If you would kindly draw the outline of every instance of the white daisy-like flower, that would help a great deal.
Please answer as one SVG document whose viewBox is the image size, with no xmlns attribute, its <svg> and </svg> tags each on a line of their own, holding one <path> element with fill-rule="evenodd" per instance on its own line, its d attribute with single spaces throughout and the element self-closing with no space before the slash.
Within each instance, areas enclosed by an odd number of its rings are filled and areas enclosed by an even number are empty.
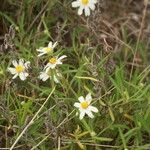
<svg viewBox="0 0 150 150">
<path fill-rule="evenodd" d="M 51 53 L 52 53 L 54 49 L 57 45 L 57 43 L 56 41 L 53 45 L 52 42 L 50 41 L 48 45 L 48 47 L 42 47 L 36 50 L 40 53 L 38 56 L 39 57 L 46 54 Z"/>
<path fill-rule="evenodd" d="M 41 81 L 46 81 L 48 79 L 52 79 L 53 77 L 53 79 L 55 83 L 59 83 L 59 79 L 58 81 L 57 77 L 61 77 L 61 75 L 56 69 L 56 73 L 57 75 L 54 74 L 52 77 L 51 70 L 49 69 L 46 70 L 41 72 L 40 71 L 39 79 L 43 80 Z"/>
<path fill-rule="evenodd" d="M 13 64 L 15 68 L 9 67 L 8 70 L 10 73 L 14 75 L 12 79 L 14 79 L 18 76 L 19 76 L 21 80 L 25 80 L 29 74 L 26 72 L 30 65 L 30 62 L 29 61 L 25 62 L 24 61 L 23 59 L 20 59 L 18 63 L 17 62 L 16 60 L 13 60 L 12 63 Z"/>
<path fill-rule="evenodd" d="M 97 113 L 98 111 L 99 110 L 95 107 L 90 105 L 90 104 L 92 100 L 91 93 L 89 93 L 85 98 L 82 96 L 81 95 L 78 99 L 80 103 L 76 102 L 74 105 L 75 107 L 79 109 L 80 115 L 79 116 L 80 120 L 83 119 L 83 118 L 85 115 L 86 114 L 91 118 L 95 117 L 94 116 L 92 112 L 93 112 Z"/>
<path fill-rule="evenodd" d="M 52 57 L 50 58 L 48 63 L 47 64 L 44 69 L 51 69 L 49 68 L 54 69 L 57 65 L 62 64 L 62 59 L 66 58 L 68 56 L 64 55 L 58 58 L 59 57 Z"/>
<path fill-rule="evenodd" d="M 72 7 L 77 8 L 75 7 L 79 7 L 78 11 L 78 15 L 82 15 L 84 9 L 85 16 L 90 16 L 90 9 L 93 10 L 95 10 L 95 5 L 97 2 L 97 0 L 77 0 L 73 2 L 72 3 Z"/>
</svg>

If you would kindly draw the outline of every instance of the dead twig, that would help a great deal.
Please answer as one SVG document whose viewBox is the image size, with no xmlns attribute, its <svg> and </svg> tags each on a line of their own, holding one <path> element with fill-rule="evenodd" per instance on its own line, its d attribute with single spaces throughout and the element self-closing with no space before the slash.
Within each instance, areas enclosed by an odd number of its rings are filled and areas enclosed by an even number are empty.
<svg viewBox="0 0 150 150">
<path fill-rule="evenodd" d="M 131 68 L 130 76 L 130 80 L 131 80 L 133 72 L 135 62 L 137 54 L 137 52 L 140 40 L 142 35 L 142 31 L 143 31 L 145 21 L 146 13 L 148 5 L 148 0 L 145 0 L 144 2 L 145 6 L 143 12 L 142 20 L 139 33 L 136 45 L 135 52 L 133 57 L 133 61 L 132 64 L 133 64 Z"/>
</svg>

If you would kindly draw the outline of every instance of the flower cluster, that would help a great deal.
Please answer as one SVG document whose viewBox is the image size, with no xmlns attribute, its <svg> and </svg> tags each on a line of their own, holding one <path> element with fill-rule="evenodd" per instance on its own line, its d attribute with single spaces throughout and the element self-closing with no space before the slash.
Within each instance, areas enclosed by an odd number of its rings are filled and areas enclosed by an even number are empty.
<svg viewBox="0 0 150 150">
<path fill-rule="evenodd" d="M 60 81 L 56 78 L 61 77 L 61 75 L 57 69 L 56 70 L 57 65 L 63 64 L 62 63 L 62 59 L 66 58 L 68 56 L 64 55 L 60 57 L 56 56 L 53 56 L 51 55 L 48 61 L 48 62 L 44 68 L 43 71 L 40 72 L 39 79 L 42 79 L 40 80 L 45 81 L 49 79 L 53 79 L 54 81 L 54 82 L 58 83 Z M 15 60 L 12 61 L 12 63 L 14 67 L 15 68 L 9 67 L 8 70 L 9 72 L 14 75 L 12 79 L 14 79 L 19 76 L 20 79 L 24 81 L 29 75 L 28 70 L 28 69 L 30 66 L 30 62 L 28 61 L 26 62 L 22 59 L 21 58 L 18 62 Z M 52 42 L 49 42 L 48 47 L 43 47 L 36 50 L 39 52 L 38 58 L 39 57 L 40 57 L 46 54 L 53 54 L 53 51 L 57 44 L 57 42 L 56 41 L 53 45 Z"/>
<path fill-rule="evenodd" d="M 85 115 L 86 114 L 91 118 L 95 117 L 94 116 L 92 112 L 93 112 L 97 113 L 98 111 L 98 109 L 96 107 L 92 106 L 91 107 L 92 96 L 91 98 L 91 93 L 89 93 L 85 98 L 82 96 L 81 95 L 78 99 L 80 103 L 76 102 L 75 104 L 74 102 L 74 106 L 79 109 L 80 114 L 79 118 L 82 119 L 83 119 L 83 118 Z"/>
<path fill-rule="evenodd" d="M 39 57 L 46 54 L 53 53 L 54 48 L 57 46 L 57 42 L 56 41 L 53 45 L 52 42 L 50 41 L 47 47 L 42 47 L 36 50 L 40 53 L 38 56 Z"/>
<path fill-rule="evenodd" d="M 75 7 L 79 7 L 78 11 L 78 15 L 82 15 L 83 13 L 84 10 L 85 16 L 90 16 L 90 9 L 93 10 L 95 10 L 95 5 L 97 2 L 97 0 L 77 0 L 73 2 L 72 3 L 72 7 L 77 8 Z"/>
<path fill-rule="evenodd" d="M 61 57 L 56 56 L 52 56 L 53 54 L 53 49 L 56 47 L 57 43 L 56 41 L 53 46 L 52 42 L 49 42 L 48 47 L 45 47 L 37 49 L 37 50 L 40 54 L 37 56 L 40 57 L 46 54 L 51 54 L 51 55 L 48 61 L 43 70 L 43 71 L 40 72 L 39 79 L 42 79 L 40 80 L 45 81 L 52 78 L 55 83 L 59 83 L 59 82 L 58 78 L 62 76 L 59 72 L 57 68 L 56 70 L 57 65 L 61 65 L 62 64 L 62 60 L 67 57 L 66 55 L 62 55 Z M 85 98 L 82 96 L 81 96 L 78 98 L 79 102 L 75 102 L 74 105 L 77 109 L 78 108 L 80 113 L 79 118 L 82 119 L 86 114 L 91 118 L 95 117 L 94 116 L 92 112 L 98 113 L 98 109 L 96 107 L 92 106 L 91 105 L 92 98 L 90 92 Z M 19 76 L 20 79 L 24 81 L 29 75 L 28 70 L 28 69 L 30 66 L 30 62 L 28 61 L 26 62 L 22 59 L 21 58 L 18 62 L 15 60 L 12 61 L 14 68 L 10 67 L 8 67 L 8 71 L 12 74 L 13 74 L 13 79 L 17 78 Z"/>
<path fill-rule="evenodd" d="M 24 61 L 23 59 L 20 59 L 18 63 L 16 60 L 11 61 L 13 62 L 12 63 L 14 67 L 15 68 L 9 67 L 8 70 L 9 72 L 14 75 L 12 79 L 14 79 L 19 76 L 19 77 L 21 80 L 25 80 L 29 74 L 28 73 L 27 71 L 30 65 L 30 62 L 29 61 L 25 62 Z"/>
<path fill-rule="evenodd" d="M 56 41 L 54 44 L 50 41 L 47 47 L 39 47 L 41 48 L 37 49 L 38 55 L 38 57 L 42 57 L 43 55 L 47 55 L 49 58 L 46 65 L 44 66 L 43 71 L 41 71 L 38 77 L 40 80 L 45 81 L 49 79 L 51 80 L 52 79 L 55 83 L 59 83 L 59 79 L 58 78 L 62 77 L 62 76 L 57 68 L 57 66 L 62 64 L 62 60 L 68 56 L 64 55 L 63 55 L 59 57 L 58 55 L 56 56 L 53 54 L 54 50 L 58 43 Z M 97 113 L 98 111 L 98 109 L 96 107 L 92 106 L 91 105 L 92 98 L 90 92 L 84 99 L 83 95 L 78 98 L 79 102 L 75 102 L 74 105 L 77 109 L 78 108 L 80 113 L 79 118 L 82 119 L 83 119 L 84 116 L 87 115 L 91 118 L 93 118 L 94 117 L 93 112 Z M 21 58 L 18 62 L 15 60 L 11 61 L 14 67 L 15 68 L 9 67 L 8 70 L 13 76 L 12 80 L 18 77 L 22 80 L 24 81 L 29 75 L 28 70 L 30 66 L 30 62 L 28 61 L 26 62 L 22 59 Z M 91 10 L 95 10 L 95 6 L 97 2 L 97 0 L 77 0 L 72 2 L 72 7 L 76 8 L 79 7 L 78 11 L 78 15 L 82 15 L 84 11 L 85 15 L 86 16 L 90 16 Z"/>
<path fill-rule="evenodd" d="M 39 79 L 43 80 L 41 81 L 46 81 L 48 79 L 52 79 L 55 80 L 53 81 L 57 83 L 60 81 L 56 78 L 61 77 L 61 75 L 57 69 L 56 70 L 57 65 L 63 64 L 62 63 L 62 59 L 66 58 L 68 56 L 64 55 L 60 57 L 56 56 L 53 56 L 53 52 L 55 47 L 57 46 L 57 42 L 54 43 L 54 44 L 50 41 L 47 47 L 43 47 L 36 50 L 39 52 L 38 58 L 39 57 L 40 57 L 46 54 L 49 55 L 49 54 L 51 55 L 48 61 L 48 62 L 44 68 L 42 72 L 40 72 Z"/>
</svg>

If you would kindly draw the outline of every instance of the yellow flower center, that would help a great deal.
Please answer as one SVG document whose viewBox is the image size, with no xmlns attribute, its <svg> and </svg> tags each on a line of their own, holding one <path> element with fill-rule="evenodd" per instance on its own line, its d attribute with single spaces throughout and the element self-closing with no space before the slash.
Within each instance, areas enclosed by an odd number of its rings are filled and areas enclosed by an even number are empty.
<svg viewBox="0 0 150 150">
<path fill-rule="evenodd" d="M 24 67 L 20 65 L 19 64 L 16 68 L 16 70 L 19 74 L 20 73 L 24 71 Z"/>
<path fill-rule="evenodd" d="M 49 63 L 54 64 L 58 61 L 57 60 L 54 56 L 53 58 L 49 59 Z"/>
<path fill-rule="evenodd" d="M 89 2 L 89 0 L 82 0 L 82 4 L 85 5 L 87 5 Z"/>
<path fill-rule="evenodd" d="M 45 50 L 47 53 L 52 51 L 52 48 L 48 47 L 46 47 Z"/>
<path fill-rule="evenodd" d="M 89 105 L 88 102 L 85 101 L 81 103 L 81 107 L 84 109 L 88 108 Z"/>
</svg>

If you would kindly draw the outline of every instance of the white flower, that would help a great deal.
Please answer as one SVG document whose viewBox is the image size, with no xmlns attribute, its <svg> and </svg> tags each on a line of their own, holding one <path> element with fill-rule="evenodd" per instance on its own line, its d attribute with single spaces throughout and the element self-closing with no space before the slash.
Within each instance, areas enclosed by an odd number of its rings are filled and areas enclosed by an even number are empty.
<svg viewBox="0 0 150 150">
<path fill-rule="evenodd" d="M 80 114 L 79 118 L 81 119 L 79 120 L 83 119 L 83 118 L 85 115 L 86 114 L 91 118 L 95 117 L 94 116 L 92 112 L 93 112 L 97 113 L 98 111 L 99 110 L 95 107 L 90 105 L 90 104 L 92 100 L 91 94 L 89 93 L 86 97 L 85 99 L 83 96 L 80 96 L 78 99 L 80 103 L 76 102 L 74 105 L 75 107 L 79 109 Z"/>
<path fill-rule="evenodd" d="M 72 7 L 76 7 L 74 8 L 79 7 L 78 11 L 78 15 L 81 15 L 83 12 L 84 9 L 85 16 L 90 16 L 90 9 L 93 10 L 95 10 L 95 5 L 97 2 L 97 0 L 75 0 L 77 1 L 72 2 Z"/>
<path fill-rule="evenodd" d="M 61 77 L 61 75 L 56 69 L 56 74 L 58 75 L 53 75 L 53 76 L 52 78 L 51 71 L 52 70 L 48 69 L 42 72 L 40 72 L 39 79 L 42 79 L 40 80 L 45 81 L 50 78 L 50 79 L 54 78 L 53 79 L 55 83 L 59 83 L 59 79 L 58 81 L 57 77 Z"/>
<path fill-rule="evenodd" d="M 57 43 L 56 41 L 53 45 L 51 41 L 50 41 L 48 45 L 48 47 L 42 47 L 36 50 L 40 53 L 38 56 L 39 57 L 45 54 L 52 53 L 54 48 L 56 47 Z"/>
<path fill-rule="evenodd" d="M 29 74 L 26 72 L 30 64 L 30 62 L 29 61 L 25 62 L 24 61 L 23 59 L 20 59 L 18 64 L 16 60 L 13 60 L 12 63 L 13 64 L 15 68 L 9 67 L 8 70 L 10 73 L 14 75 L 12 79 L 14 79 L 18 76 L 19 76 L 21 80 L 25 80 L 26 78 Z"/>
<path fill-rule="evenodd" d="M 48 63 L 47 64 L 44 69 L 51 69 L 49 68 L 54 69 L 57 65 L 62 64 L 62 59 L 66 58 L 68 56 L 64 55 L 62 56 L 58 58 L 59 57 L 54 57 L 50 58 Z"/>
</svg>

